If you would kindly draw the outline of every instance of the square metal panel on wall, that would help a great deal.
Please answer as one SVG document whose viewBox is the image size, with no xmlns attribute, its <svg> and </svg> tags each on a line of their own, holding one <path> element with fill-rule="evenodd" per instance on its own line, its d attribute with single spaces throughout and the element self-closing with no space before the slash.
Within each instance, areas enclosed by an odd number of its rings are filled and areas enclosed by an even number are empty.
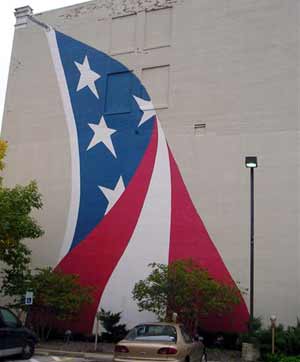
<svg viewBox="0 0 300 362">
<path fill-rule="evenodd" d="M 151 98 L 153 104 L 155 108 L 167 108 L 169 101 L 169 71 L 170 65 L 162 65 L 164 66 L 159 66 L 147 68 L 142 68 L 142 79 L 143 83 L 148 91 Z"/>
<path fill-rule="evenodd" d="M 119 54 L 133 52 L 136 46 L 136 22 L 137 16 L 135 13 L 130 15 L 112 18 L 111 27 L 111 53 L 115 54 Z"/>
<path fill-rule="evenodd" d="M 105 105 L 105 114 L 116 114 L 127 113 L 131 112 L 132 98 L 132 72 L 128 71 L 126 72 L 112 73 L 107 76 L 106 92 Z"/>
<path fill-rule="evenodd" d="M 171 40 L 172 18 L 172 8 L 163 8 L 163 9 L 148 11 L 146 12 L 145 23 L 145 28 L 144 49 L 149 49 L 167 46 L 171 46 Z"/>
</svg>

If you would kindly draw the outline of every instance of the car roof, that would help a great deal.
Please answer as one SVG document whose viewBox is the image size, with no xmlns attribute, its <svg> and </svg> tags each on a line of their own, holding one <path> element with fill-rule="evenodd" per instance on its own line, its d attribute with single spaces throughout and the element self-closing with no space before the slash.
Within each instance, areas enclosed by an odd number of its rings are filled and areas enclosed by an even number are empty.
<svg viewBox="0 0 300 362">
<path fill-rule="evenodd" d="M 159 326 L 162 325 L 160 326 L 170 325 L 176 327 L 174 326 L 179 326 L 182 324 L 171 322 L 146 322 L 144 323 L 140 323 L 137 325 L 135 327 L 147 325 L 155 325 Z"/>
</svg>

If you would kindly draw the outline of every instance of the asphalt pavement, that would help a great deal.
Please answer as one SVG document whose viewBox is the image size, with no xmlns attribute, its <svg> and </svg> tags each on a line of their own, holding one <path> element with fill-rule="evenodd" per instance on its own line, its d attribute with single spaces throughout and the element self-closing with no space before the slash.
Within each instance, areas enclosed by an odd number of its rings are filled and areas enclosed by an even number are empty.
<svg viewBox="0 0 300 362">
<path fill-rule="evenodd" d="M 55 351 L 54 354 L 51 354 L 51 351 L 41 351 L 37 350 L 36 354 L 29 360 L 23 360 L 10 358 L 3 361 L 8 362 L 96 362 L 94 361 L 103 362 L 112 362 L 113 353 L 89 353 L 81 354 L 84 356 L 73 356 L 67 354 L 76 354 L 76 352 L 59 351 Z M 209 357 L 208 362 L 222 362 L 225 360 L 211 360 Z M 237 360 L 226 359 L 225 362 L 236 362 Z M 62 355 L 56 355 L 60 353 Z"/>
<path fill-rule="evenodd" d="M 34 356 L 29 360 L 23 360 L 11 358 L 5 359 L 5 362 L 97 362 L 112 362 L 113 357 L 112 348 L 106 348 L 106 352 L 97 352 L 97 353 L 60 350 L 56 350 L 49 348 L 36 348 L 36 352 Z M 208 362 L 241 362 L 240 356 L 237 352 L 233 352 L 222 350 L 208 350 Z"/>
<path fill-rule="evenodd" d="M 48 355 L 39 355 L 39 351 L 37 351 L 37 353 L 29 360 L 11 359 L 7 359 L 4 361 L 9 362 L 90 362 L 88 361 L 93 362 L 97 361 L 102 362 L 111 362 L 112 360 L 112 354 L 107 354 L 103 353 L 99 354 L 93 354 L 92 358 L 89 358 L 88 354 L 85 354 L 87 355 L 83 357 L 69 356 L 59 356 L 50 354 Z"/>
</svg>

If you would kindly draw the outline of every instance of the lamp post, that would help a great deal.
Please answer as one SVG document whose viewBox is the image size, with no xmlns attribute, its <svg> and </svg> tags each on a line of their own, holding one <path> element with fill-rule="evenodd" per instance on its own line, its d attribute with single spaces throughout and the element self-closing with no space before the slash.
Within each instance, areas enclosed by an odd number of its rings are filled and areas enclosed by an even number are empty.
<svg viewBox="0 0 300 362">
<path fill-rule="evenodd" d="M 251 333 L 252 328 L 254 313 L 254 168 L 257 168 L 258 164 L 257 163 L 257 156 L 245 156 L 245 164 L 246 168 L 250 168 L 250 322 L 249 327 Z"/>
<path fill-rule="evenodd" d="M 96 324 L 95 339 L 94 350 L 97 351 L 98 340 L 99 328 L 99 324 L 101 316 L 101 311 L 98 311 L 96 314 L 96 321 L 95 319 Z"/>
<path fill-rule="evenodd" d="M 274 315 L 273 314 L 270 318 L 271 323 L 272 335 L 272 354 L 276 353 L 275 352 L 275 334 L 276 320 L 276 316 Z"/>
</svg>

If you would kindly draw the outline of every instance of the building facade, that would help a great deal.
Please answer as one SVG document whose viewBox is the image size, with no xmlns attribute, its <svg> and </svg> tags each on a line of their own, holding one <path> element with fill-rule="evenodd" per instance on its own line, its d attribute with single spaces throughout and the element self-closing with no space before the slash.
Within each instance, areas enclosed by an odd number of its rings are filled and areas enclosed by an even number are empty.
<svg viewBox="0 0 300 362">
<path fill-rule="evenodd" d="M 36 179 L 44 200 L 44 209 L 35 216 L 46 232 L 41 240 L 27 241 L 32 250 L 33 266 L 60 265 L 67 271 L 78 272 L 67 256 L 76 254 L 82 269 L 89 269 L 92 260 L 102 275 L 106 273 L 103 266 L 109 264 L 111 268 L 98 295 L 97 305 L 116 312 L 122 311 L 124 320 L 129 326 L 141 320 L 154 318 L 147 314 L 139 314 L 129 298 L 133 283 L 147 275 L 147 263 L 153 261 L 166 262 L 179 257 L 194 257 L 218 277 L 246 289 L 249 285 L 249 256 L 250 214 L 249 173 L 244 164 L 245 156 L 257 155 L 259 167 L 255 171 L 255 284 L 254 315 L 263 317 L 267 324 L 270 315 L 275 314 L 280 323 L 295 324 L 298 315 L 300 298 L 299 237 L 298 74 L 299 70 L 298 1 L 255 0 L 237 1 L 176 0 L 112 1 L 97 0 L 33 15 L 29 6 L 16 10 L 16 25 L 4 114 L 2 137 L 9 143 L 5 181 L 10 185 Z M 94 260 L 94 249 L 80 250 L 80 241 L 117 211 L 126 197 L 120 196 L 135 183 L 136 188 L 125 204 L 120 220 L 140 196 L 136 218 L 113 264 L 106 261 L 111 257 L 102 250 L 111 242 L 108 237 Z M 102 158 L 91 166 L 81 153 L 81 122 L 87 122 L 82 138 L 87 154 L 100 148 L 111 161 L 119 160 L 123 173 L 123 186 L 116 175 L 103 176 L 105 170 L 113 170 Z M 210 322 L 214 328 L 241 329 L 239 325 L 221 319 Z M 102 102 L 98 117 L 90 108 L 95 103 L 82 103 L 78 96 Z M 229 318 L 245 321 L 248 315 L 243 306 Z M 105 177 L 92 187 L 83 172 Z M 129 219 L 118 225 L 116 215 L 109 228 L 118 230 L 131 223 Z M 123 135 L 128 145 L 117 138 L 118 120 L 127 133 Z M 105 70 L 96 67 L 97 59 L 105 59 Z M 90 190 L 96 185 L 102 203 L 99 207 L 96 194 Z M 136 120 L 134 126 L 124 126 L 129 117 Z M 99 125 L 107 138 L 96 137 Z M 69 74 L 68 61 L 72 56 L 73 74 Z M 110 192 L 120 190 L 116 199 Z M 133 135 L 142 135 L 140 144 Z M 102 230 L 95 240 L 107 234 Z M 180 236 L 172 239 L 172 230 Z M 73 161 L 77 151 L 78 164 Z M 90 270 L 87 278 L 96 273 Z M 246 304 L 249 297 L 247 293 L 244 297 Z M 131 155 L 129 145 L 135 150 Z"/>
</svg>

